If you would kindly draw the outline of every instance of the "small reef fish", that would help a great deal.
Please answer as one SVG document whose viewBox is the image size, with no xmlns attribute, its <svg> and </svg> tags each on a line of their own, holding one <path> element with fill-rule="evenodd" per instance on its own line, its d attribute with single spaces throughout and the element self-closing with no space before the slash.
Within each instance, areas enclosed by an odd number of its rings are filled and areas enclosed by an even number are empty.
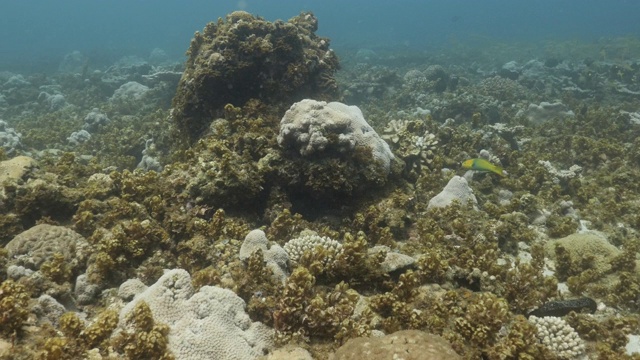
<svg viewBox="0 0 640 360">
<path fill-rule="evenodd" d="M 503 177 L 507 177 L 507 173 L 500 167 L 491 163 L 484 159 L 478 158 L 473 159 L 469 159 L 463 162 L 462 165 L 463 168 L 478 171 L 488 172 L 492 172 L 497 174 Z"/>
</svg>

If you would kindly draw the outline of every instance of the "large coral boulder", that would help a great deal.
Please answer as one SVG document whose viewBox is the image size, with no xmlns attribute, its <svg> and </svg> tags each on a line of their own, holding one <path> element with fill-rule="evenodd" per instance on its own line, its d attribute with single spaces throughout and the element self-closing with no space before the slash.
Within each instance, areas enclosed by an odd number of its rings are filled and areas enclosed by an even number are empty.
<svg viewBox="0 0 640 360">
<path fill-rule="evenodd" d="M 243 106 L 249 99 L 257 99 L 268 104 L 279 104 L 290 103 L 306 97 L 328 99 L 336 97 L 337 88 L 333 75 L 338 67 L 337 57 L 329 47 L 329 40 L 316 35 L 318 20 L 310 13 L 303 13 L 285 22 L 280 20 L 271 22 L 242 11 L 236 11 L 217 21 L 207 24 L 202 33 L 196 32 L 187 53 L 188 59 L 173 102 L 173 116 L 181 133 L 191 142 L 196 141 L 207 128 L 212 120 L 223 115 L 225 105 Z"/>
<path fill-rule="evenodd" d="M 365 194 L 371 195 L 373 189 L 379 189 L 388 182 L 390 175 L 397 173 L 397 162 L 388 145 L 365 120 L 361 111 L 358 107 L 336 102 L 328 102 L 305 99 L 292 105 L 281 120 L 278 142 L 281 148 L 284 161 L 280 168 L 281 184 L 285 184 L 292 197 L 299 200 L 308 197 L 313 200 L 314 207 L 318 208 L 327 205 L 343 203 L 345 198 L 359 197 Z"/>
<path fill-rule="evenodd" d="M 346 157 L 356 153 L 360 150 L 371 154 L 372 159 L 366 162 L 379 167 L 382 172 L 388 174 L 390 170 L 390 165 L 394 157 L 388 145 L 365 120 L 361 110 L 356 106 L 351 106 L 338 102 L 325 102 L 305 99 L 292 105 L 282 118 L 278 140 L 279 144 L 286 149 L 293 149 L 302 156 L 307 158 L 320 157 Z M 354 157 L 356 161 L 363 161 Z"/>
<path fill-rule="evenodd" d="M 74 267 L 82 266 L 89 254 L 88 244 L 84 237 L 72 230 L 64 227 L 46 224 L 39 224 L 21 233 L 13 238 L 5 247 L 11 260 L 9 264 L 23 266 L 32 270 L 39 270 L 42 264 L 53 259 L 55 254 L 61 254 L 64 258 L 65 263 Z"/>
<path fill-rule="evenodd" d="M 169 270 L 154 284 L 140 293 L 120 311 L 119 330 L 127 331 L 127 317 L 141 302 L 145 302 L 151 311 L 154 320 L 169 326 L 168 348 L 176 359 L 190 360 L 211 359 L 227 360 L 244 359 L 254 359 L 263 354 L 272 347 L 273 330 L 259 322 L 253 322 L 245 311 L 245 302 L 230 290 L 212 286 L 204 286 L 198 292 L 192 287 L 190 275 L 183 269 Z"/>
</svg>

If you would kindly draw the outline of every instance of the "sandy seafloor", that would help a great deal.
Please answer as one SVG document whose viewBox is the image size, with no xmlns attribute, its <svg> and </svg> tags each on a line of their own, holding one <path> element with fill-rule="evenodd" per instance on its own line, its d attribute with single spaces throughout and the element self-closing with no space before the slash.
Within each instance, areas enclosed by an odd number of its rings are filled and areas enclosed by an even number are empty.
<svg viewBox="0 0 640 360">
<path fill-rule="evenodd" d="M 386 183 L 329 203 L 270 184 L 269 194 L 250 178 L 262 174 L 246 162 L 260 163 L 260 156 L 240 157 L 238 134 L 247 131 L 241 146 L 279 149 L 277 143 L 251 136 L 251 124 L 261 119 L 274 135 L 283 113 L 239 104 L 228 112 L 223 123 L 243 122 L 196 144 L 184 147 L 172 133 L 171 101 L 185 66 L 182 60 L 171 59 L 159 48 L 146 57 L 128 55 L 111 64 L 96 66 L 81 52 L 68 53 L 54 73 L 0 71 L 0 242 L 5 249 L 0 254 L 0 352 L 3 358 L 130 358 L 135 359 L 170 358 L 177 326 L 140 315 L 129 322 L 121 309 L 142 289 L 155 283 L 166 269 L 187 269 L 196 290 L 205 285 L 230 289 L 247 303 L 248 320 L 266 323 L 269 352 L 287 345 L 300 347 L 319 360 L 327 358 L 349 339 L 413 329 L 442 336 L 462 358 L 487 359 L 563 358 L 640 359 L 640 269 L 638 265 L 640 206 L 640 41 L 635 38 L 613 38 L 591 43 L 549 41 L 537 44 L 491 42 L 472 48 L 453 42 L 440 49 L 419 52 L 408 47 L 334 48 L 342 66 L 335 74 L 339 92 L 334 100 L 360 107 L 368 123 L 385 140 L 398 163 Z M 271 248 L 294 239 L 314 236 L 321 248 L 308 246 L 308 254 L 280 265 L 280 279 L 271 279 L 272 265 L 256 256 L 237 257 L 246 235 L 253 229 L 263 230 Z M 577 298 L 589 305 L 552 320 L 560 324 L 546 329 L 525 316 L 547 302 Z M 461 162 L 480 157 L 504 168 L 506 175 L 462 169 Z M 429 207 L 453 177 L 459 186 L 444 195 L 459 201 Z M 122 296 L 122 282 L 139 278 L 138 289 Z M 338 188 L 349 179 L 324 179 Z M 326 250 L 328 238 L 340 244 Z M 262 352 L 250 348 L 248 359 Z"/>
</svg>

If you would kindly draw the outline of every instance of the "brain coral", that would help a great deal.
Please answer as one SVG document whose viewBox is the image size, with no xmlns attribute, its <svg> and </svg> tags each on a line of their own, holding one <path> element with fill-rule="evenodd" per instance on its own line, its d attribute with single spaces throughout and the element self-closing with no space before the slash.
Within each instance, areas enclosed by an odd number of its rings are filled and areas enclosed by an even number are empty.
<svg viewBox="0 0 640 360">
<path fill-rule="evenodd" d="M 294 103 L 285 114 L 281 121 L 278 143 L 286 149 L 291 148 L 299 152 L 303 157 L 316 156 L 336 156 L 336 154 L 347 154 L 355 152 L 358 147 L 370 150 L 373 157 L 387 175 L 390 169 L 390 164 L 394 156 L 387 144 L 366 121 L 360 109 L 355 106 L 350 106 L 337 102 L 329 103 L 307 99 Z"/>
<path fill-rule="evenodd" d="M 20 265 L 37 271 L 44 262 L 52 259 L 54 254 L 59 253 L 63 255 L 66 262 L 74 267 L 84 263 L 88 254 L 88 244 L 83 236 L 65 227 L 45 224 L 39 224 L 17 235 L 6 245 L 10 258 L 12 258 L 11 265 Z"/>
<path fill-rule="evenodd" d="M 178 360 L 215 359 L 223 360 L 240 359 L 252 359 L 262 355 L 264 350 L 272 346 L 272 330 L 259 322 L 252 322 L 244 310 L 245 304 L 243 300 L 230 290 L 212 286 L 205 286 L 195 293 L 190 276 L 185 270 L 176 269 L 168 271 L 154 284 L 138 295 L 121 310 L 119 327 L 123 329 L 126 325 L 126 317 L 140 301 L 145 301 L 151 310 L 155 321 L 166 324 L 170 327 L 169 340 L 169 349 Z"/>
<path fill-rule="evenodd" d="M 315 33 L 318 23 L 317 18 L 310 13 L 303 13 L 285 22 L 280 20 L 271 22 L 242 11 L 235 11 L 217 22 L 208 23 L 202 33 L 196 32 L 187 53 L 189 57 L 173 101 L 173 117 L 181 131 L 191 143 L 196 140 L 216 117 L 220 117 L 226 104 L 241 106 L 250 99 L 257 99 L 268 104 L 284 104 L 310 96 L 322 99 L 336 98 L 337 88 L 333 75 L 338 67 L 338 58 L 329 47 L 329 40 L 318 37 Z"/>
</svg>

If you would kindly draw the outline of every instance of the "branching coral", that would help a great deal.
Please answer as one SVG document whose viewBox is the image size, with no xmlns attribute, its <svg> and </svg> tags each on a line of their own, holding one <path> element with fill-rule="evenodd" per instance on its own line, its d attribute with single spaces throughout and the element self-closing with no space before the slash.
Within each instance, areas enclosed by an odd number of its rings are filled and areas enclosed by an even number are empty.
<svg viewBox="0 0 640 360">
<path fill-rule="evenodd" d="M 538 318 L 532 315 L 529 319 L 537 328 L 538 332 L 537 336 L 543 344 L 557 355 L 560 359 L 576 359 L 583 355 L 585 350 L 585 345 L 573 328 L 568 325 L 565 321 L 560 318 L 554 317 L 546 317 Z"/>
<path fill-rule="evenodd" d="M 427 130 L 427 124 L 421 120 L 391 120 L 384 129 L 381 137 L 390 143 L 395 155 L 401 158 L 405 163 L 405 174 L 414 180 L 420 175 L 423 170 L 434 170 L 439 164 L 438 153 L 439 153 L 437 136 Z"/>
</svg>

